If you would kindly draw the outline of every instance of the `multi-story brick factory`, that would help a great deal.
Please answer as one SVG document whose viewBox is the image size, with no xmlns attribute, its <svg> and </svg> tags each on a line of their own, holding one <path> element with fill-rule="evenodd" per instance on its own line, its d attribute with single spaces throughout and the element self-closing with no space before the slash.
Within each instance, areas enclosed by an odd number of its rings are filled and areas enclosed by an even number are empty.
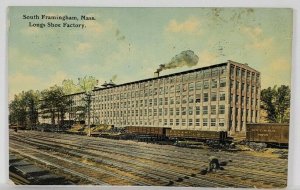
<svg viewBox="0 0 300 190">
<path fill-rule="evenodd" d="M 156 72 L 157 77 L 116 85 L 110 82 L 103 84 L 101 88 L 93 90 L 90 119 L 91 123 L 100 124 L 108 124 L 117 127 L 131 126 L 154 127 L 169 127 L 173 129 L 198 130 L 209 131 L 228 131 L 232 134 L 236 132 L 245 132 L 246 123 L 254 123 L 259 122 L 260 100 L 260 73 L 246 64 L 230 61 L 218 64 L 163 76 L 159 76 L 159 72 Z M 73 99 L 72 108 L 85 104 L 84 97 L 85 93 L 67 95 Z M 74 121 L 78 113 L 74 112 L 73 114 L 69 113 L 67 118 Z"/>
</svg>

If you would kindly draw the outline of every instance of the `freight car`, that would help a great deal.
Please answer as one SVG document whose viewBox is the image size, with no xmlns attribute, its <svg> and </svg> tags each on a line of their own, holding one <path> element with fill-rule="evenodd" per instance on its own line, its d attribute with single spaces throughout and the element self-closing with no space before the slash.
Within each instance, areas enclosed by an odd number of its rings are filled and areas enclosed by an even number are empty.
<svg viewBox="0 0 300 190">
<path fill-rule="evenodd" d="M 161 137 L 171 139 L 186 139 L 203 140 L 224 141 L 228 139 L 226 131 L 206 131 L 186 130 L 179 130 L 163 127 L 145 127 L 127 126 L 125 129 L 125 133 L 128 134 L 140 136 L 146 135 L 151 136 Z"/>
<path fill-rule="evenodd" d="M 246 125 L 246 141 L 250 142 L 265 143 L 268 145 L 288 146 L 289 136 L 289 126 L 288 124 L 270 123 L 250 123 Z"/>
<path fill-rule="evenodd" d="M 179 130 L 169 129 L 171 130 L 167 130 L 166 136 L 170 138 L 188 139 L 205 140 L 211 140 L 222 141 L 226 141 L 228 137 L 227 136 L 227 132 L 225 131 L 209 131 L 191 130 Z"/>
</svg>

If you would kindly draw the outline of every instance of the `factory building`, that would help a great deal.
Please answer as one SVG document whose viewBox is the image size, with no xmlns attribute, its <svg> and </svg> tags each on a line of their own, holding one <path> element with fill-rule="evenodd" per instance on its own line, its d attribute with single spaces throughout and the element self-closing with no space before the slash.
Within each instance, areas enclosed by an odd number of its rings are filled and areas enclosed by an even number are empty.
<svg viewBox="0 0 300 190">
<path fill-rule="evenodd" d="M 156 77 L 117 85 L 111 82 L 103 84 L 101 88 L 93 90 L 90 119 L 92 123 L 113 125 L 117 127 L 132 126 L 155 127 L 169 127 L 175 129 L 215 131 L 228 131 L 232 134 L 239 132 L 245 132 L 246 123 L 254 123 L 259 122 L 260 100 L 260 73 L 247 65 L 231 61 L 228 62 L 195 69 L 177 73 L 161 76 L 156 72 Z M 72 107 L 82 106 L 86 103 L 82 101 L 84 93 L 69 95 L 74 101 Z M 76 115 L 76 111 L 67 115 L 67 119 L 75 119 Z"/>
</svg>

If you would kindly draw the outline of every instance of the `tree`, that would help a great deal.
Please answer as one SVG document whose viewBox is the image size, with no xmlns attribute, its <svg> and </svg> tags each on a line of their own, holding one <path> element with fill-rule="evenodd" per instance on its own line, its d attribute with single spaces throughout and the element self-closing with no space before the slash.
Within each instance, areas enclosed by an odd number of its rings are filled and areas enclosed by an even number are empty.
<svg viewBox="0 0 300 190">
<path fill-rule="evenodd" d="M 55 125 L 55 121 L 56 117 L 59 124 L 63 124 L 65 114 L 69 109 L 72 103 L 72 101 L 68 96 L 67 97 L 63 91 L 63 88 L 55 85 L 55 86 L 49 88 L 49 89 L 42 91 L 42 97 L 41 110 L 42 108 L 44 114 L 49 114 L 48 118 L 51 118 L 51 121 L 52 125 Z"/>
<path fill-rule="evenodd" d="M 14 99 L 9 105 L 9 122 L 13 124 L 21 125 L 22 126 L 27 127 L 29 126 L 31 128 L 37 124 L 38 120 L 38 107 L 39 93 L 38 91 L 28 90 L 30 91 L 23 92 L 19 94 L 15 95 Z"/>
<path fill-rule="evenodd" d="M 274 86 L 273 88 L 270 87 L 261 91 L 261 103 L 262 101 L 261 108 L 264 109 L 267 113 L 267 120 L 270 122 L 275 123 L 273 122 L 280 123 L 284 123 L 289 122 L 289 118 L 290 100 L 290 90 L 289 86 L 283 85 L 279 86 L 281 87 Z"/>
</svg>

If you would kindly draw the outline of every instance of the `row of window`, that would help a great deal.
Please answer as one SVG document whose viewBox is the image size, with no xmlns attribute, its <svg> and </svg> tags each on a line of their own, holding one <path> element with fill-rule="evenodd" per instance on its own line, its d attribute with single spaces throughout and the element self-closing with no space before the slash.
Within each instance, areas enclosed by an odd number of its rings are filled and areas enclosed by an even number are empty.
<svg viewBox="0 0 300 190">
<path fill-rule="evenodd" d="M 201 90 L 203 86 L 203 89 L 209 89 L 211 84 L 211 88 L 216 88 L 218 87 L 218 83 L 216 79 L 212 79 L 210 85 L 210 81 L 198 82 L 194 82 L 186 84 L 181 84 L 162 87 L 158 88 L 135 91 L 116 94 L 104 95 L 100 96 L 99 94 L 95 99 L 97 101 L 104 102 L 108 101 L 121 100 L 126 99 L 143 97 L 159 95 L 172 93 L 177 92 L 175 93 L 187 92 L 187 91 L 191 92 L 195 90 Z M 220 79 L 219 87 L 225 87 L 226 85 L 226 78 L 222 78 L 224 79 Z"/>
<path fill-rule="evenodd" d="M 183 115 L 201 115 L 201 111 L 200 106 L 197 106 L 193 107 L 185 107 L 171 108 L 147 109 L 142 109 L 123 111 L 102 111 L 101 114 L 102 117 L 117 117 L 136 116 L 167 116 L 167 115 L 171 116 L 176 115 L 176 116 Z M 215 105 L 212 105 L 208 106 L 202 106 L 202 115 L 206 115 L 209 113 L 212 115 L 221 114 L 225 114 L 225 105 L 218 105 L 220 106 Z"/>
<path fill-rule="evenodd" d="M 121 121 L 109 120 L 105 120 L 102 122 L 100 123 L 112 124 L 131 125 L 143 125 L 148 126 L 148 125 L 152 126 L 153 125 L 158 126 L 156 125 L 163 126 L 179 126 L 177 127 L 185 126 L 194 127 L 192 126 L 198 127 L 202 126 L 203 127 L 224 127 L 225 125 L 225 119 L 223 118 L 218 118 L 220 119 L 215 118 L 207 119 L 209 118 L 204 118 L 201 120 L 197 118 L 198 119 L 161 119 L 154 121 L 141 121 L 143 120 L 135 121 L 125 121 L 127 120 Z"/>
</svg>

